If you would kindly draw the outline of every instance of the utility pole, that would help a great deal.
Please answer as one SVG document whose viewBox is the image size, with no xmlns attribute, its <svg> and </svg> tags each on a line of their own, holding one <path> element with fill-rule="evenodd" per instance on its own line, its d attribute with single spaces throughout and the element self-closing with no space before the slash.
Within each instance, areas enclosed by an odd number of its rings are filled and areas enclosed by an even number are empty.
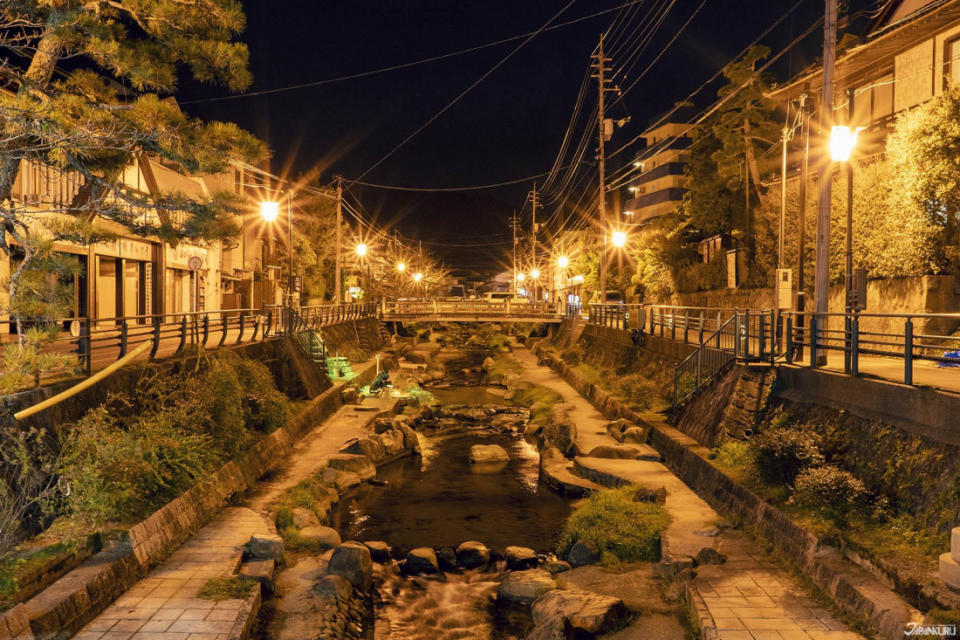
<svg viewBox="0 0 960 640">
<path fill-rule="evenodd" d="M 517 261 L 517 217 L 515 212 L 513 213 L 511 224 L 513 237 L 512 252 L 512 266 L 513 288 L 512 293 L 516 296 L 518 280 Z"/>
<path fill-rule="evenodd" d="M 335 301 L 338 306 L 342 301 L 342 230 L 342 190 L 343 180 L 342 176 L 337 176 L 336 181 L 336 236 L 335 259 L 335 286 L 336 290 Z"/>
<path fill-rule="evenodd" d="M 599 191 L 598 195 L 599 225 L 603 236 L 599 269 L 600 289 L 601 294 L 600 303 L 606 304 L 607 248 L 608 231 L 605 210 L 605 153 L 604 144 L 607 137 L 607 125 L 605 115 L 605 94 L 613 89 L 607 86 L 607 66 L 611 59 L 604 56 L 603 39 L 601 34 L 596 54 L 592 56 L 595 61 L 593 66 L 596 72 L 593 76 L 598 79 L 598 159 Z"/>
<path fill-rule="evenodd" d="M 537 233 L 536 215 L 537 207 L 537 197 L 536 182 L 533 185 L 531 196 L 532 212 L 531 235 L 531 270 L 536 268 L 536 255 Z"/>
<path fill-rule="evenodd" d="M 830 221 L 832 162 L 823 162 L 819 182 L 819 192 L 816 241 L 815 296 L 816 323 L 811 324 L 811 331 L 816 332 L 820 324 L 827 319 L 823 314 L 828 313 L 829 282 Z M 825 0 L 823 72 L 823 86 L 821 106 L 821 131 L 828 136 L 832 128 L 833 111 L 834 69 L 835 65 L 837 20 L 837 0 Z M 826 359 L 826 351 L 817 348 L 817 353 L 811 355 L 818 364 L 824 364 Z"/>
<path fill-rule="evenodd" d="M 791 129 L 789 123 L 789 101 L 788 103 L 786 121 L 782 133 L 782 151 L 780 209 L 778 240 L 777 267 L 778 270 L 783 268 L 784 239 L 786 210 L 786 195 L 788 166 L 788 143 L 791 138 Z"/>
<path fill-rule="evenodd" d="M 852 307 L 853 263 L 853 247 L 852 243 L 853 229 L 853 158 L 851 149 L 851 155 L 846 161 L 847 199 L 846 224 L 846 254 L 845 258 L 846 302 L 846 311 L 850 311 Z M 854 132 L 854 111 L 855 89 L 851 86 L 847 90 L 848 106 L 847 126 Z"/>
<path fill-rule="evenodd" d="M 806 102 L 808 97 L 806 91 L 800 95 L 799 108 L 799 116 L 802 135 L 803 152 L 801 161 L 798 200 L 799 211 L 798 220 L 798 239 L 797 288 L 796 308 L 798 312 L 796 326 L 801 335 L 805 324 L 805 279 L 806 223 L 807 191 L 810 125 Z M 803 358 L 802 348 L 803 340 L 798 340 L 797 345 L 797 359 Z"/>
</svg>

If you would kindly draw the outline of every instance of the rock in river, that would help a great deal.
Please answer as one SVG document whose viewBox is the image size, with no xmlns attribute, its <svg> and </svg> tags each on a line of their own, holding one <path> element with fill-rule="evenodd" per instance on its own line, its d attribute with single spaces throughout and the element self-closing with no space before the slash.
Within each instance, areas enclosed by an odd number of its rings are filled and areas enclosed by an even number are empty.
<svg viewBox="0 0 960 640">
<path fill-rule="evenodd" d="M 628 620 L 629 613 L 622 599 L 578 590 L 551 590 L 535 601 L 532 608 L 533 621 L 537 626 L 563 620 L 575 631 L 576 637 L 586 636 L 591 637 L 612 632 L 622 628 Z"/>
<path fill-rule="evenodd" d="M 407 555 L 404 567 L 404 572 L 411 575 L 428 574 L 433 574 L 439 572 L 439 566 L 437 557 L 435 551 L 431 548 L 424 547 L 411 550 Z"/>
<path fill-rule="evenodd" d="M 512 570 L 519 570 L 535 568 L 538 564 L 538 558 L 534 550 L 525 547 L 513 546 L 508 546 L 505 551 L 505 558 L 508 568 Z"/>
<path fill-rule="evenodd" d="M 356 588 L 365 592 L 370 587 L 372 576 L 372 561 L 369 549 L 361 543 L 353 541 L 349 541 L 335 548 L 330 559 L 327 571 L 330 574 L 343 576 Z"/>
<path fill-rule="evenodd" d="M 597 544 L 591 540 L 578 540 L 570 549 L 568 553 L 567 560 L 574 567 L 598 563 L 600 559 L 600 553 Z"/>
<path fill-rule="evenodd" d="M 509 457 L 505 449 L 499 445 L 494 444 L 490 445 L 473 445 L 470 450 L 470 461 L 473 463 L 496 463 L 509 461 Z"/>
<path fill-rule="evenodd" d="M 556 588 L 556 584 L 549 573 L 540 569 L 533 569 L 524 571 L 509 572 L 498 587 L 497 593 L 498 597 L 507 601 L 529 604 L 544 594 Z"/>
<path fill-rule="evenodd" d="M 484 544 L 477 541 L 468 541 L 459 545 L 456 550 L 457 563 L 462 567 L 469 569 L 485 567 L 488 563 L 490 558 L 490 549 Z"/>
<path fill-rule="evenodd" d="M 309 544 L 326 549 L 337 547 L 341 544 L 341 539 L 339 533 L 334 529 L 320 525 L 314 525 L 302 528 L 299 534 L 301 539 Z"/>
</svg>

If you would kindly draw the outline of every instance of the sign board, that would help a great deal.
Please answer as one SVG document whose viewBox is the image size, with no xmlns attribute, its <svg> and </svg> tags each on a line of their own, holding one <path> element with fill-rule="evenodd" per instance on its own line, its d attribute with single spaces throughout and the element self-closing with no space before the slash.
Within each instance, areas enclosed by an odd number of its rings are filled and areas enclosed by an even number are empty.
<svg viewBox="0 0 960 640">
<path fill-rule="evenodd" d="M 202 259 L 197 256 L 191 256 L 188 258 L 187 265 L 190 271 L 196 271 L 200 269 L 202 265 Z"/>
<path fill-rule="evenodd" d="M 299 293 L 302 291 L 302 275 L 295 275 L 293 276 L 288 276 L 290 288 L 293 291 Z"/>
<path fill-rule="evenodd" d="M 847 276 L 847 296 L 848 294 L 847 305 L 848 309 L 861 311 L 866 309 L 867 279 L 866 269 L 855 269 L 852 275 Z"/>
<path fill-rule="evenodd" d="M 776 269 L 776 294 L 777 308 L 781 310 L 792 310 L 793 304 L 792 269 Z"/>
<path fill-rule="evenodd" d="M 727 262 L 727 287 L 731 289 L 737 288 L 739 281 L 737 269 L 738 261 L 738 251 L 734 249 L 732 250 L 728 250 L 726 254 Z"/>
</svg>

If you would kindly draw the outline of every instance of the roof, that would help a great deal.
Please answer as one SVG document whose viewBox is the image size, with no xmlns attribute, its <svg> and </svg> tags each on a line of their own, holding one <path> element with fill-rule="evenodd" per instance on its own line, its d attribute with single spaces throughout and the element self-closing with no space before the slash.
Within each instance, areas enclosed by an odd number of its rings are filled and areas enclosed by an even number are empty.
<svg viewBox="0 0 960 640">
<path fill-rule="evenodd" d="M 960 0 L 900 0 L 899 4 L 891 4 L 887 13 L 881 14 L 864 43 L 849 49 L 838 57 L 836 63 L 835 83 L 841 87 L 848 78 L 876 68 L 879 63 L 892 60 L 897 54 L 930 38 L 932 34 L 960 21 Z M 822 66 L 804 71 L 793 79 L 771 91 L 770 97 L 792 96 L 799 93 L 807 83 L 812 89 L 820 86 Z"/>
</svg>

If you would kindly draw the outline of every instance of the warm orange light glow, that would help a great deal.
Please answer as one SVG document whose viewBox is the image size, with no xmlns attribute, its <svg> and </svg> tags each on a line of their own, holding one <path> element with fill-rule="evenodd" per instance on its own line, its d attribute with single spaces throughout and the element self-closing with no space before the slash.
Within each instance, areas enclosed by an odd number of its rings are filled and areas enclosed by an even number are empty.
<svg viewBox="0 0 960 640">
<path fill-rule="evenodd" d="M 399 272 L 404 272 L 406 268 L 406 264 L 403 261 L 399 261 L 396 267 Z"/>
<path fill-rule="evenodd" d="M 859 129 L 855 127 L 839 126 L 833 126 L 831 132 L 829 146 L 831 158 L 834 162 L 843 162 L 848 161 L 853 150 L 856 145 Z"/>
<path fill-rule="evenodd" d="M 519 282 L 523 282 L 525 279 L 525 274 L 523 273 L 518 273 L 516 276 L 517 281 Z"/>
<path fill-rule="evenodd" d="M 627 236 L 625 232 L 621 231 L 615 231 L 612 233 L 611 240 L 613 245 L 618 248 L 622 247 L 626 244 Z"/>
<path fill-rule="evenodd" d="M 565 256 L 560 256 L 557 261 L 558 266 L 561 268 L 567 268 L 569 264 L 569 258 Z"/>
<path fill-rule="evenodd" d="M 356 246 L 355 251 L 357 256 L 362 257 L 366 256 L 368 251 L 368 246 L 364 243 L 360 243 Z"/>
<path fill-rule="evenodd" d="M 540 270 L 536 268 L 535 268 L 530 271 L 531 278 L 536 279 L 540 277 Z"/>
<path fill-rule="evenodd" d="M 274 201 L 264 201 L 260 203 L 261 217 L 268 222 L 272 222 L 277 219 L 279 212 L 279 203 Z"/>
<path fill-rule="evenodd" d="M 413 275 L 413 279 L 414 281 L 419 283 L 423 278 L 423 273 L 419 272 L 418 272 Z"/>
</svg>

